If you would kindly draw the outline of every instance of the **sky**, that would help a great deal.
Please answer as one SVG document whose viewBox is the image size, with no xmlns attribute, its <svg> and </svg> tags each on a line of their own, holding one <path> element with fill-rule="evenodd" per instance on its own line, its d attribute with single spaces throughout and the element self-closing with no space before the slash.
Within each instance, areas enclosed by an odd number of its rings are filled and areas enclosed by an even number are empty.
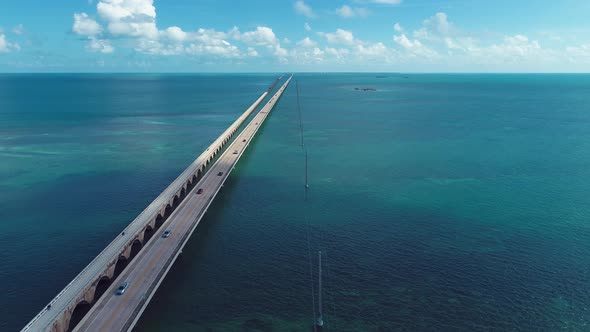
<svg viewBox="0 0 590 332">
<path fill-rule="evenodd" d="M 341 72 L 590 72 L 590 0 L 273 0 L 229 1 L 225 0 L 1 0 L 0 5 L 0 72 L 282 72 L 286 71 Z"/>
</svg>

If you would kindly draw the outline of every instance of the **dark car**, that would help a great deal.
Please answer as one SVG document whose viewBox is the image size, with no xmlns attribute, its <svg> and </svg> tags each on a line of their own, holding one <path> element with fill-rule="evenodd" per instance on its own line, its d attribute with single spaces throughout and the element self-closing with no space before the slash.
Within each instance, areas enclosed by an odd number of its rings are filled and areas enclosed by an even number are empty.
<svg viewBox="0 0 590 332">
<path fill-rule="evenodd" d="M 201 187 L 200 189 L 198 189 L 196 193 L 199 194 L 200 194 L 204 191 L 203 190 Z"/>
<path fill-rule="evenodd" d="M 216 175 L 218 176 L 222 176 L 223 174 L 223 172 L 220 172 Z"/>
<path fill-rule="evenodd" d="M 168 238 L 170 236 L 171 232 L 171 230 L 166 230 L 162 235 L 163 238 Z"/>
<path fill-rule="evenodd" d="M 245 140 L 244 138 L 242 142 L 246 142 L 246 138 Z"/>
<path fill-rule="evenodd" d="M 116 295 L 122 295 L 125 291 L 127 288 L 129 284 L 127 281 L 123 281 L 117 289 L 116 291 Z"/>
</svg>

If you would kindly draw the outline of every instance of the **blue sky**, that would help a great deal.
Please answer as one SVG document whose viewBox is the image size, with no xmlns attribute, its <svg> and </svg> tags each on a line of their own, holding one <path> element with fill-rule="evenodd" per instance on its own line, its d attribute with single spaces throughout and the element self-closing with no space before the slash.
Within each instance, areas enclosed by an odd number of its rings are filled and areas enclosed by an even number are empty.
<svg viewBox="0 0 590 332">
<path fill-rule="evenodd" d="M 331 0 L 232 1 L 220 0 L 55 0 L 49 2 L 26 0 L 3 0 L 0 4 L 0 72 L 159 72 L 360 71 L 441 72 L 590 72 L 590 0 L 494 0 Z"/>
</svg>

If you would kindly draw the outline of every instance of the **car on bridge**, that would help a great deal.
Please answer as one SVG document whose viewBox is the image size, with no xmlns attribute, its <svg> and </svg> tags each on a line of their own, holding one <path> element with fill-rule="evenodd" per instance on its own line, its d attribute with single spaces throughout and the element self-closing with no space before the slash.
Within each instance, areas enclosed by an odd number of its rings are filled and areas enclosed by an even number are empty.
<svg viewBox="0 0 590 332">
<path fill-rule="evenodd" d="M 238 150 L 234 150 L 233 154 L 237 154 L 240 152 Z"/>
<path fill-rule="evenodd" d="M 162 235 L 163 238 L 168 238 L 170 236 L 171 232 L 171 230 L 166 230 Z"/>
<path fill-rule="evenodd" d="M 124 293 L 127 288 L 129 284 L 127 281 L 123 281 L 117 289 L 115 294 L 117 295 L 121 295 L 124 294 Z"/>
<path fill-rule="evenodd" d="M 222 176 L 223 174 L 223 172 L 220 172 L 216 175 L 218 176 Z"/>
<path fill-rule="evenodd" d="M 201 194 L 203 191 L 203 189 L 201 188 L 197 190 L 196 194 Z"/>
</svg>

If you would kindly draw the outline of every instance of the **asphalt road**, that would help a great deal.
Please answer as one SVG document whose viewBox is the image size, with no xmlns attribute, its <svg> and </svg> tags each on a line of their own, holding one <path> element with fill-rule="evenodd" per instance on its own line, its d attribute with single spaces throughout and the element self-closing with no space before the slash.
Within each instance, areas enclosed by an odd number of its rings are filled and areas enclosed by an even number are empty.
<svg viewBox="0 0 590 332">
<path fill-rule="evenodd" d="M 131 262 L 105 293 L 97 302 L 73 331 L 126 331 L 132 329 L 163 279 L 182 249 L 231 171 L 292 78 L 289 78 L 286 82 L 227 148 L 226 150 L 210 168 L 204 176 L 147 244 Z M 128 286 L 123 295 L 115 295 L 116 289 L 122 281 L 128 282 Z M 170 236 L 165 239 L 162 235 L 165 230 L 171 230 Z M 198 194 L 200 188 L 203 192 Z"/>
<path fill-rule="evenodd" d="M 22 332 L 35 331 L 49 331 L 54 329 L 53 325 L 61 319 L 61 315 L 70 307 L 76 305 L 80 297 L 99 277 L 105 273 L 106 266 L 111 262 L 117 260 L 123 248 L 135 238 L 145 227 L 149 222 L 155 219 L 161 209 L 180 191 L 183 186 L 211 156 L 217 148 L 221 147 L 224 140 L 228 138 L 232 131 L 237 130 L 275 86 L 282 76 L 265 92 L 231 125 L 196 159 L 149 205 L 123 230 L 124 236 L 118 236 L 110 243 L 57 295 L 49 303 L 51 310 L 46 306 L 23 328 Z M 68 328 L 64 327 L 57 327 L 57 331 Z"/>
</svg>

